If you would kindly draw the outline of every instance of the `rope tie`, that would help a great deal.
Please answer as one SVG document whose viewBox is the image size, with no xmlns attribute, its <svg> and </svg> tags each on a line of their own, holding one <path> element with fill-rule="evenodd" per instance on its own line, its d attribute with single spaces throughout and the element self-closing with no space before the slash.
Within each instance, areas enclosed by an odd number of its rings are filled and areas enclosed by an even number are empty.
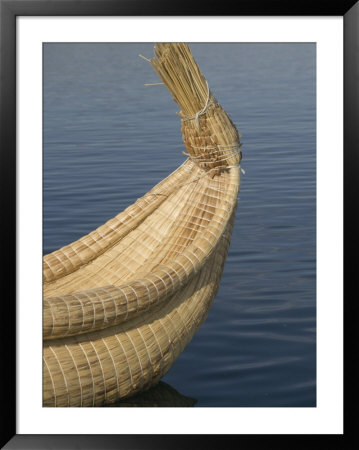
<svg viewBox="0 0 359 450">
<path fill-rule="evenodd" d="M 185 152 L 181 152 L 185 155 L 192 161 L 202 169 L 201 164 L 205 164 L 204 165 L 213 163 L 218 165 L 209 170 L 220 169 L 224 169 L 229 168 L 240 167 L 240 164 L 230 166 L 225 164 L 233 157 L 239 155 L 241 161 L 242 157 L 240 150 L 242 143 L 238 142 L 233 144 L 213 146 L 197 146 L 192 148 L 207 150 L 210 149 L 207 154 L 202 154 L 194 156 Z M 240 170 L 244 173 L 243 169 Z"/>
<path fill-rule="evenodd" d="M 241 168 L 240 161 L 238 164 L 229 166 L 219 166 L 211 168 L 207 170 L 205 170 L 198 165 L 189 155 L 187 159 L 183 164 L 181 165 L 185 165 L 186 161 L 190 161 L 202 170 L 203 172 L 202 174 L 186 181 L 178 184 L 177 183 L 176 188 L 178 188 L 189 185 L 189 184 L 198 182 L 209 174 L 214 171 L 214 173 L 212 176 L 212 179 L 216 172 L 223 170 L 235 168 L 239 168 L 240 171 L 244 174 L 245 174 L 245 170 Z M 170 192 L 166 190 L 161 191 L 163 192 L 158 192 L 152 195 L 160 195 L 169 196 L 172 191 Z M 188 155 L 184 152 L 183 153 L 184 155 Z M 219 190 L 220 192 L 224 192 L 225 191 Z"/>
<path fill-rule="evenodd" d="M 210 91 L 209 86 L 207 81 L 206 80 L 207 90 L 207 99 L 205 104 L 203 108 L 194 115 L 192 116 L 182 116 L 183 120 L 186 121 L 195 120 L 196 126 L 199 131 L 200 129 L 199 117 L 204 114 L 207 110 L 209 106 L 215 103 L 213 100 L 209 101 L 210 95 Z"/>
</svg>

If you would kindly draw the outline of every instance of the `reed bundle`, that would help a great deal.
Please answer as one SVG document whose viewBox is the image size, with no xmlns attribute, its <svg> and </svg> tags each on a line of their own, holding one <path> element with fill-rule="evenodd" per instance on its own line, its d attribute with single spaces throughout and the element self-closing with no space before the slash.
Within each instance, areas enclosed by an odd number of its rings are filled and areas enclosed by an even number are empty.
<svg viewBox="0 0 359 450">
<path fill-rule="evenodd" d="M 155 56 L 151 63 L 181 109 L 182 132 L 188 158 L 179 168 L 124 211 L 81 239 L 44 257 L 43 356 L 43 402 L 45 406 L 96 406 L 112 403 L 153 386 L 168 371 L 205 319 L 218 288 L 232 230 L 240 178 L 239 174 L 240 152 L 239 135 L 231 120 L 213 96 L 187 44 L 167 44 L 155 45 Z"/>
</svg>

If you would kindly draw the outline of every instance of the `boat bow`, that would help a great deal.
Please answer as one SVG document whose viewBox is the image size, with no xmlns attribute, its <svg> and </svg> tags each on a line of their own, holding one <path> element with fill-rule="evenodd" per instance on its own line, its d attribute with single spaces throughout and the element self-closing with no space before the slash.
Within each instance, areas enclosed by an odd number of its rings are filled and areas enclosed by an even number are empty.
<svg viewBox="0 0 359 450">
<path fill-rule="evenodd" d="M 44 406 L 94 406 L 111 403 L 152 386 L 166 373 L 205 319 L 218 288 L 232 230 L 240 180 L 240 137 L 232 121 L 210 92 L 208 85 L 186 44 L 156 44 L 154 57 L 151 64 L 181 109 L 180 115 L 187 160 L 175 171 L 127 209 L 83 238 L 44 257 L 44 314 L 43 318 L 44 358 Z"/>
</svg>

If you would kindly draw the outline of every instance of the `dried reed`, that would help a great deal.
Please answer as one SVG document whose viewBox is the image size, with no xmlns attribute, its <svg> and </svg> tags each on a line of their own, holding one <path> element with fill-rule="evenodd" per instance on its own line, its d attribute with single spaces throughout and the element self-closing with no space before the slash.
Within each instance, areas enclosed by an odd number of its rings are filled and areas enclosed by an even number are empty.
<svg viewBox="0 0 359 450">
<path fill-rule="evenodd" d="M 166 373 L 205 319 L 218 287 L 230 239 L 239 184 L 239 135 L 232 122 L 210 92 L 206 82 L 186 44 L 156 44 L 155 58 L 150 62 L 181 108 L 183 138 L 189 156 L 183 165 L 124 211 L 88 235 L 69 245 L 44 257 L 44 313 L 43 318 L 44 358 L 43 401 L 45 406 L 95 406 L 112 403 L 121 398 L 128 397 L 153 385 Z"/>
</svg>

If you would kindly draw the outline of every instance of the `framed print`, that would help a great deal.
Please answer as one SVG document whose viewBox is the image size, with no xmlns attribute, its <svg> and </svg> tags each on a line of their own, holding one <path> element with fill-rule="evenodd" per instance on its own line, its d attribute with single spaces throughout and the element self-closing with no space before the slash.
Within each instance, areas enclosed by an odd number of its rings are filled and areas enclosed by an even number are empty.
<svg viewBox="0 0 359 450">
<path fill-rule="evenodd" d="M 2 444 L 9 448 L 161 448 L 233 443 L 256 447 L 267 441 L 280 448 L 295 438 L 305 443 L 322 438 L 332 447 L 344 446 L 353 421 L 344 413 L 344 355 L 347 387 L 352 375 L 353 306 L 344 301 L 344 258 L 354 246 L 353 192 L 356 163 L 358 93 L 356 45 L 359 9 L 355 1 L 332 5 L 262 5 L 210 8 L 203 16 L 199 6 L 139 2 L 87 1 L 22 2 L 1 0 L 1 142 L 4 213 L 4 254 L 12 256 L 3 271 L 3 280 L 11 291 L 4 301 L 7 380 L 4 405 L 7 411 Z M 347 338 L 344 352 L 344 303 Z"/>
</svg>

